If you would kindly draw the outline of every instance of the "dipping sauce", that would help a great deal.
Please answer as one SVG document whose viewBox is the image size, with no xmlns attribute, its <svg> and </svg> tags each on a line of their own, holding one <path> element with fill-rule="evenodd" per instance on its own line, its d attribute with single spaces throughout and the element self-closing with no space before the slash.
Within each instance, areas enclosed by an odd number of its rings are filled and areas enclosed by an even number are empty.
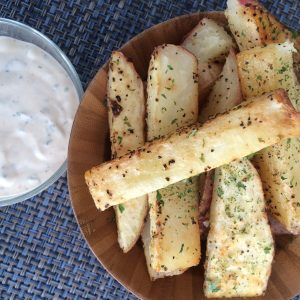
<svg viewBox="0 0 300 300">
<path fill-rule="evenodd" d="M 8 37 L 0 36 L 0 43 L 0 197 L 15 196 L 30 191 L 44 182 L 54 174 L 66 159 L 69 136 L 74 116 L 79 102 L 78 95 L 71 79 L 61 65 L 49 54 L 35 45 Z"/>
</svg>

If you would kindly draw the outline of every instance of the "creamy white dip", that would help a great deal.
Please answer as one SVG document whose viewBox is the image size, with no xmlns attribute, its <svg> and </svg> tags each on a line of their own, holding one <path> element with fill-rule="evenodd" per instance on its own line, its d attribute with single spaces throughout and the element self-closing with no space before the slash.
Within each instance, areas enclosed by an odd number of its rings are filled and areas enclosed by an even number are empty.
<svg viewBox="0 0 300 300">
<path fill-rule="evenodd" d="M 0 197 L 17 195 L 29 191 L 43 183 L 57 171 L 67 157 L 68 140 L 74 115 L 79 102 L 76 90 L 68 74 L 53 57 L 35 45 L 1 35 L 0 40 Z"/>
</svg>

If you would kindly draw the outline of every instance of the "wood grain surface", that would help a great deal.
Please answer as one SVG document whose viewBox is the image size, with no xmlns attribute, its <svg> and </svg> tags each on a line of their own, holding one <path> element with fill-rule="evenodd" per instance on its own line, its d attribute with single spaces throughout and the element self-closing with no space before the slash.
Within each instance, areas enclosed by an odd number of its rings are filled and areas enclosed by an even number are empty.
<svg viewBox="0 0 300 300">
<path fill-rule="evenodd" d="M 192 268 L 181 275 L 151 282 L 148 275 L 141 241 L 128 253 L 124 255 L 117 242 L 117 231 L 115 223 L 113 209 L 109 209 L 103 212 L 97 210 L 85 184 L 84 177 L 84 172 L 94 166 L 110 158 L 110 145 L 108 137 L 108 124 L 106 102 L 107 64 L 96 75 L 86 91 L 75 118 L 70 139 L 68 158 L 68 181 L 73 209 L 83 235 L 94 254 L 109 273 L 128 289 L 142 299 L 176 300 L 205 299 L 203 292 L 203 254 L 200 266 Z M 222 13 L 196 13 L 175 18 L 155 26 L 139 34 L 123 46 L 120 50 L 132 60 L 140 76 L 145 80 L 151 53 L 155 46 L 166 43 L 180 44 L 186 34 L 204 17 L 209 17 L 226 26 L 226 19 Z M 300 238 L 287 235 L 276 236 L 276 254 L 266 295 L 255 299 L 275 300 L 288 299 L 300 293 Z"/>
</svg>

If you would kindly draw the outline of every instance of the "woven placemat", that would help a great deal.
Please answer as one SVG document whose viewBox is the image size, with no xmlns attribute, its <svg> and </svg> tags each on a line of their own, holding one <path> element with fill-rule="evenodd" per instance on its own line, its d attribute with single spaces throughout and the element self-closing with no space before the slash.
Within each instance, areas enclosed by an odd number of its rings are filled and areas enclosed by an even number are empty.
<svg viewBox="0 0 300 300">
<path fill-rule="evenodd" d="M 81 235 L 70 205 L 66 176 L 65 175 L 49 188 L 37 196 L 22 203 L 0 209 L 0 299 L 136 299 L 106 272 L 91 252 Z M 85 88 L 99 68 L 108 58 L 112 50 L 118 48 L 126 41 L 143 30 L 160 22 L 176 16 L 200 10 L 223 10 L 227 1 L 211 0 L 187 0 L 183 1 L 159 0 L 94 1 L 82 0 L 63 1 L 57 0 L 10 0 L 0 0 L 0 16 L 23 22 L 39 30 L 49 37 L 63 49 L 74 65 Z M 300 0 L 264 0 L 264 5 L 284 23 L 295 30 L 299 30 L 300 12 Z"/>
</svg>

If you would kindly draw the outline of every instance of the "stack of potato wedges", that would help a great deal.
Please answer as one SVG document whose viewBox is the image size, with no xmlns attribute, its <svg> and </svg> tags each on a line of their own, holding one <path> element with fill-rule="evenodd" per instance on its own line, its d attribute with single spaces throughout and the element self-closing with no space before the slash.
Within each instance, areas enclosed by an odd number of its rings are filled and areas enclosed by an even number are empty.
<svg viewBox="0 0 300 300">
<path fill-rule="evenodd" d="M 202 19 L 188 35 L 183 37 L 181 45 L 165 44 L 155 48 L 150 59 L 147 80 L 143 82 L 132 63 L 121 52 L 113 51 L 109 64 L 107 95 L 112 160 L 86 171 L 85 180 L 97 208 L 103 210 L 114 207 L 118 231 L 118 242 L 123 252 L 128 252 L 142 236 L 147 266 L 151 280 L 180 274 L 200 263 L 201 253 L 201 239 L 206 241 L 205 277 L 204 292 L 207 297 L 247 297 L 263 295 L 266 290 L 275 251 L 274 233 L 300 234 L 300 140 L 300 88 L 297 77 L 299 64 L 298 41 L 295 34 L 281 24 L 256 1 L 228 0 L 225 15 L 228 21 L 227 28 L 208 18 Z"/>
</svg>

